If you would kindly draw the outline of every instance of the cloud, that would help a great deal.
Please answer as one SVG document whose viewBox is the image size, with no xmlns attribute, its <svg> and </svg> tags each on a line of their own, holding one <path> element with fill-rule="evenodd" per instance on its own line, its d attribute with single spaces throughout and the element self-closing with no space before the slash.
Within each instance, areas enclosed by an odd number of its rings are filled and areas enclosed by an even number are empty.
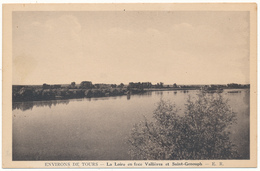
<svg viewBox="0 0 260 171">
<path fill-rule="evenodd" d="M 171 43 L 175 46 L 175 48 L 186 50 L 195 50 L 209 48 L 213 51 L 213 48 L 219 48 L 222 44 L 224 42 L 224 38 L 222 34 L 217 30 L 216 29 L 209 26 L 204 25 L 200 25 L 194 26 L 190 24 L 186 23 L 181 23 L 173 26 L 170 35 L 171 39 Z"/>
<path fill-rule="evenodd" d="M 248 37 L 247 33 L 249 33 L 245 30 L 245 27 L 241 27 L 242 30 L 238 30 L 236 29 L 240 29 L 235 27 L 236 31 L 232 32 L 228 31 L 228 32 L 221 31 L 214 27 L 209 25 L 193 25 L 186 23 L 181 23 L 173 26 L 171 32 L 170 36 L 172 39 L 171 43 L 175 45 L 176 48 L 188 50 L 192 50 L 197 51 L 202 50 L 214 52 L 228 48 L 240 48 L 246 45 Z M 240 34 L 243 33 L 245 34 Z"/>
<path fill-rule="evenodd" d="M 33 76 L 27 79 L 34 83 L 35 78 L 39 80 L 38 82 L 54 82 L 58 83 L 74 81 L 90 80 L 94 82 L 115 82 L 141 81 L 145 80 L 150 81 L 178 82 L 193 83 L 205 81 L 211 82 L 215 80 L 225 83 L 234 80 L 243 80 L 245 75 L 249 75 L 248 46 L 248 28 L 246 22 L 239 24 L 233 21 L 232 27 L 226 22 L 224 22 L 224 28 L 214 22 L 210 24 L 203 22 L 194 22 L 187 20 L 162 22 L 163 26 L 158 22 L 153 21 L 149 24 L 135 23 L 131 24 L 123 22 L 114 18 L 107 18 L 104 16 L 102 21 L 96 21 L 96 17 L 91 18 L 91 15 L 65 15 L 48 13 L 39 19 L 38 16 L 28 21 L 19 19 L 19 29 L 15 29 L 14 44 L 14 58 L 21 56 L 29 56 L 36 60 L 37 68 L 34 68 Z M 235 72 L 237 78 L 231 79 Z M 22 68 L 22 64 L 17 68 Z M 209 71 L 206 73 L 204 68 Z M 21 23 L 25 23 L 22 27 Z"/>
<path fill-rule="evenodd" d="M 44 28 L 50 33 L 60 33 L 57 35 L 61 35 L 66 37 L 70 36 L 72 37 L 79 38 L 78 36 L 81 30 L 81 24 L 79 23 L 77 18 L 73 16 L 69 15 L 62 15 L 62 16 L 58 18 L 54 18 L 46 21 L 44 24 Z"/>
</svg>

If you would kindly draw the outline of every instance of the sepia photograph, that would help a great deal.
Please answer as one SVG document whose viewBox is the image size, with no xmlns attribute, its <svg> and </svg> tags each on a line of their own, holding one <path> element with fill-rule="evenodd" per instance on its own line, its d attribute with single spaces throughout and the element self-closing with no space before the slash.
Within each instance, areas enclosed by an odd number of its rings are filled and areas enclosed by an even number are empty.
<svg viewBox="0 0 260 171">
<path fill-rule="evenodd" d="M 23 167 L 122 167 L 242 167 L 247 165 L 229 164 L 229 160 L 236 163 L 247 163 L 248 167 L 256 167 L 256 20 L 256 3 L 243 5 L 235 4 L 181 4 L 174 6 L 170 4 L 92 4 L 76 5 L 71 7 L 64 5 L 7 5 L 3 7 L 4 24 L 3 29 L 9 27 L 8 34 L 12 37 L 4 37 L 4 50 L 8 51 L 2 66 L 10 65 L 4 76 L 4 94 L 9 100 L 3 106 L 6 111 L 3 117 L 3 158 L 8 159 L 5 167 L 15 167 L 15 162 L 20 162 Z M 26 162 L 40 162 L 39 166 L 29 166 Z"/>
</svg>

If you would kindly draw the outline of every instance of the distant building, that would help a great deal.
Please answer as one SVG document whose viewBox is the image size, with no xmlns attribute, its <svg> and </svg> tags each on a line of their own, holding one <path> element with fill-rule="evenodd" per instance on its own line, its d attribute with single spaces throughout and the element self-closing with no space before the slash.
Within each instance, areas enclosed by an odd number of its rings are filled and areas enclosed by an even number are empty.
<svg viewBox="0 0 260 171">
<path fill-rule="evenodd" d="M 111 88 L 111 85 L 110 84 L 98 83 L 99 84 L 94 84 L 94 87 L 99 89 L 100 88 Z"/>
<path fill-rule="evenodd" d="M 82 81 L 80 84 L 80 88 L 92 88 L 92 82 L 90 81 Z"/>
<path fill-rule="evenodd" d="M 142 82 L 142 87 L 145 88 L 151 88 L 152 86 L 151 82 Z"/>
<path fill-rule="evenodd" d="M 57 84 L 56 84 L 52 86 L 54 89 L 61 88 L 61 85 Z"/>
<path fill-rule="evenodd" d="M 140 89 L 143 88 L 142 84 L 139 82 L 133 83 L 135 82 L 130 82 L 128 86 L 130 88 L 136 88 Z"/>
<path fill-rule="evenodd" d="M 162 82 L 156 84 L 156 88 L 163 88 L 164 87 L 164 83 Z"/>
<path fill-rule="evenodd" d="M 163 82 L 160 82 L 160 87 L 163 88 L 164 84 Z"/>
</svg>

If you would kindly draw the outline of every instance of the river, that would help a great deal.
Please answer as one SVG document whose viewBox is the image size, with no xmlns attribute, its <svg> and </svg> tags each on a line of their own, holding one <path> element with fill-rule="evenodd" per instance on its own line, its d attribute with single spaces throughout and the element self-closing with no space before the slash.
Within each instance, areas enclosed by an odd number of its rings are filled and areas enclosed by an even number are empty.
<svg viewBox="0 0 260 171">
<path fill-rule="evenodd" d="M 162 99 L 172 101 L 180 110 L 180 114 L 184 113 L 185 105 L 188 96 L 195 97 L 198 92 L 197 90 L 190 90 L 186 92 L 179 90 L 177 91 L 155 91 L 142 94 L 127 96 L 108 97 L 100 98 L 91 98 L 64 100 L 21 102 L 13 104 L 13 160 L 127 160 L 131 157 L 127 154 L 128 148 L 127 139 L 134 124 L 144 120 L 144 116 L 151 121 L 157 103 Z M 239 153 L 247 160 L 249 156 L 249 89 L 244 89 L 234 93 L 229 93 L 230 90 L 224 90 L 223 97 L 229 99 L 229 104 L 237 115 L 237 124 L 233 125 L 231 129 L 231 140 L 237 144 Z"/>
</svg>

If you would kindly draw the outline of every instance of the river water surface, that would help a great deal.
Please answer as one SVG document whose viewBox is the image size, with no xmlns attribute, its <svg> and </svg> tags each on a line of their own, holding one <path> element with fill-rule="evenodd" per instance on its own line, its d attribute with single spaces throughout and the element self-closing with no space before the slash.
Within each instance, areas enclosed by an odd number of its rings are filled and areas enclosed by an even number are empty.
<svg viewBox="0 0 260 171">
<path fill-rule="evenodd" d="M 134 124 L 144 120 L 144 115 L 148 120 L 152 120 L 153 112 L 156 108 L 156 105 L 161 99 L 173 101 L 180 110 L 181 115 L 184 111 L 184 105 L 189 95 L 196 98 L 197 90 L 189 90 L 188 92 L 180 91 L 158 91 L 148 92 L 141 95 L 133 95 L 130 97 L 125 96 L 84 99 L 58 100 L 52 101 L 42 101 L 14 103 L 13 108 L 13 160 L 127 160 L 131 157 L 127 154 L 128 149 L 127 138 Z M 249 90 L 240 90 L 236 93 L 228 93 L 229 90 L 224 90 L 223 97 L 229 99 L 229 104 L 237 115 L 237 124 L 233 125 L 231 140 L 237 144 L 239 152 L 245 160 L 249 158 Z"/>
</svg>

